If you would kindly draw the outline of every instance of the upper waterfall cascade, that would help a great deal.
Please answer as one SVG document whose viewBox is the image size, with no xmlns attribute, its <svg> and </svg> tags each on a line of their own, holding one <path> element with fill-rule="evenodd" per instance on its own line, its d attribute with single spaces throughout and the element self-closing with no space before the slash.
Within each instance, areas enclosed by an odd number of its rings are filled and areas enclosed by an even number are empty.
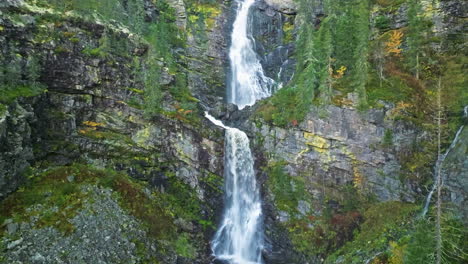
<svg viewBox="0 0 468 264">
<path fill-rule="evenodd" d="M 251 24 L 249 18 L 249 11 L 256 0 L 246 0 L 242 1 L 238 0 L 238 4 L 237 15 L 233 25 L 233 29 L 231 37 L 231 44 L 229 53 L 231 74 L 230 89 L 230 93 L 228 96 L 228 100 L 242 109 L 246 106 L 251 106 L 258 100 L 270 96 L 275 85 L 275 81 L 265 75 L 262 66 L 254 49 L 254 42 L 251 33 Z"/>
<path fill-rule="evenodd" d="M 215 257 L 231 264 L 262 264 L 262 251 L 264 247 L 262 208 L 259 188 L 256 181 L 254 167 L 254 162 L 247 135 L 239 129 L 226 126 L 220 121 L 206 113 L 206 117 L 215 124 L 226 129 L 225 140 L 225 169 L 224 173 L 225 181 L 225 206 L 223 218 L 212 241 L 212 249 Z M 232 40 L 229 54 L 231 66 L 231 76 L 229 102 L 236 104 L 240 109 L 253 104 L 258 100 L 270 96 L 275 83 L 271 78 L 266 77 L 259 60 L 254 50 L 249 20 L 249 11 L 256 0 L 238 0 L 237 15 L 233 25 Z"/>
</svg>

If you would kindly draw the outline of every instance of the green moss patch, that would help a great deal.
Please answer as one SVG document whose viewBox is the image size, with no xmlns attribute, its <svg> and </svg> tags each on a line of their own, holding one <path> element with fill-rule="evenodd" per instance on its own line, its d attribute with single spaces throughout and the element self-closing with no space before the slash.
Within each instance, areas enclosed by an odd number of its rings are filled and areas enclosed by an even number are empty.
<svg viewBox="0 0 468 264">
<path fill-rule="evenodd" d="M 308 200 L 309 197 L 305 189 L 304 178 L 299 176 L 295 177 L 292 177 L 285 172 L 284 166 L 288 163 L 284 162 L 276 162 L 271 164 L 265 169 L 268 176 L 268 187 L 274 196 L 274 200 L 276 205 L 279 210 L 287 212 L 292 216 L 298 215 L 297 208 L 300 200 Z"/>
</svg>

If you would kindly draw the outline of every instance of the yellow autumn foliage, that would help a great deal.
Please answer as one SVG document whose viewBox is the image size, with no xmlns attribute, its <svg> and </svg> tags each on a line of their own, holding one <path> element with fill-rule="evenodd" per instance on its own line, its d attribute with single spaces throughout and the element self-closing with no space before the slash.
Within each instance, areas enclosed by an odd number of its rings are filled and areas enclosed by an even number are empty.
<svg viewBox="0 0 468 264">
<path fill-rule="evenodd" d="M 336 69 L 336 74 L 333 75 L 334 78 L 339 79 L 343 77 L 347 69 L 347 67 L 345 66 L 341 66 L 337 71 Z"/>
<path fill-rule="evenodd" d="M 402 32 L 398 30 L 394 30 L 391 34 L 388 41 L 385 44 L 386 47 L 385 48 L 386 52 L 391 55 L 400 56 L 402 51 L 401 47 L 403 35 L 404 35 Z"/>
<path fill-rule="evenodd" d="M 88 128 L 78 131 L 82 134 L 84 134 L 88 131 L 92 130 L 96 130 L 97 127 L 101 127 L 105 125 L 102 123 L 95 122 L 91 121 L 84 121 L 83 124 L 84 125 L 88 127 Z"/>
<path fill-rule="evenodd" d="M 97 127 L 102 126 L 105 124 L 91 121 L 84 121 L 83 124 L 90 127 Z"/>
</svg>

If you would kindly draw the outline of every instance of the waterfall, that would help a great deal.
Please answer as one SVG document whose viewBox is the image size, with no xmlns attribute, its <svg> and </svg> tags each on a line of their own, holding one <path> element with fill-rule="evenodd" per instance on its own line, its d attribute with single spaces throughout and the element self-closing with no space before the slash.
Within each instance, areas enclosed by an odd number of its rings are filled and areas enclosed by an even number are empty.
<svg viewBox="0 0 468 264">
<path fill-rule="evenodd" d="M 233 264 L 262 264 L 262 251 L 264 247 L 262 208 L 259 188 L 255 179 L 254 163 L 247 135 L 239 129 L 226 126 L 221 122 L 206 113 L 206 118 L 215 124 L 225 129 L 225 169 L 224 173 L 225 185 L 224 214 L 217 231 L 211 243 L 213 254 L 218 260 Z M 252 105 L 258 100 L 270 96 L 275 83 L 271 78 L 266 77 L 259 60 L 254 51 L 254 46 L 249 19 L 249 10 L 256 0 L 237 0 L 237 15 L 234 22 L 230 49 L 229 54 L 231 71 L 230 92 L 228 96 L 229 102 L 237 105 L 240 109 Z"/>
<path fill-rule="evenodd" d="M 437 173 L 448 155 L 450 152 L 455 146 L 458 141 L 459 137 L 459 136 L 464 128 L 463 124 L 458 130 L 453 141 L 451 143 L 449 147 L 444 154 L 440 157 L 439 156 L 434 169 L 434 182 L 433 186 L 431 190 L 428 194 L 426 198 L 423 210 L 421 215 L 423 218 L 427 214 L 432 197 L 437 188 Z M 468 106 L 464 106 L 463 114 L 464 118 L 468 118 Z"/>
<path fill-rule="evenodd" d="M 231 44 L 229 54 L 231 70 L 230 94 L 228 94 L 228 100 L 232 103 L 236 104 L 241 110 L 246 106 L 251 106 L 258 100 L 270 96 L 275 85 L 275 81 L 265 75 L 257 55 L 254 50 L 254 42 L 251 34 L 249 16 L 249 10 L 256 0 L 245 0 L 243 1 L 237 0 L 238 5 L 236 18 L 233 25 L 233 29 L 231 37 Z"/>
<path fill-rule="evenodd" d="M 263 248 L 262 215 L 260 193 L 256 182 L 253 158 L 250 149 L 249 140 L 246 134 L 238 129 L 225 126 L 206 112 L 206 117 L 215 124 L 226 129 L 225 142 L 225 210 L 223 219 L 212 241 L 212 246 L 213 254 L 217 259 L 227 261 L 232 264 L 256 264 L 261 263 L 261 252 Z"/>
</svg>

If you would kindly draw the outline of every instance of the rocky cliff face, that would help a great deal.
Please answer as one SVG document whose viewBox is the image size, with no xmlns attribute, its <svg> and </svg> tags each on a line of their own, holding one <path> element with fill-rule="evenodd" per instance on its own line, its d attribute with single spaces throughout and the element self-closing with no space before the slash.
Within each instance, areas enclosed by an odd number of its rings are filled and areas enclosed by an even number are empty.
<svg viewBox="0 0 468 264">
<path fill-rule="evenodd" d="M 252 34 L 256 40 L 255 45 L 256 51 L 261 58 L 261 62 L 266 75 L 276 81 L 280 87 L 289 82 L 294 74 L 295 61 L 293 57 L 294 47 L 294 26 L 296 15 L 293 4 L 286 2 L 279 5 L 271 3 L 267 1 L 258 1 L 252 11 Z"/>
<path fill-rule="evenodd" d="M 0 33 L 2 58 L 7 59 L 14 55 L 16 59 L 10 63 L 17 63 L 23 68 L 33 56 L 39 60 L 38 81 L 47 87 L 47 92 L 27 99 L 15 99 L 1 112 L 0 129 L 1 154 L 0 159 L 0 192 L 3 199 L 26 181 L 31 167 L 38 171 L 52 167 L 82 163 L 95 168 L 110 168 L 145 183 L 154 192 L 166 195 L 188 195 L 185 202 L 201 205 L 185 217 L 177 213 L 172 215 L 176 228 L 186 230 L 190 234 L 183 242 L 182 247 L 196 236 L 202 237 L 201 242 L 192 252 L 180 252 L 170 258 L 160 257 L 167 263 L 189 259 L 197 256 L 198 262 L 206 263 L 209 250 L 208 242 L 213 231 L 215 215 L 222 209 L 221 198 L 223 162 L 223 132 L 203 119 L 201 110 L 180 110 L 179 102 L 168 90 L 162 91 L 164 111 L 156 115 L 148 115 L 143 108 L 147 89 L 139 79 L 134 67 L 135 62 L 146 63 L 149 44 L 124 28 L 88 20 L 76 15 L 61 15 L 50 9 L 30 5 L 22 1 L 9 1 L 1 5 Z M 189 42 L 198 47 L 200 32 L 211 37 L 210 45 L 218 47 L 218 53 L 212 49 L 205 48 L 198 50 L 191 49 L 179 51 L 190 55 L 188 86 L 197 95 L 207 104 L 218 92 L 212 86 L 208 87 L 206 80 L 215 81 L 196 69 L 206 72 L 209 67 L 224 72 L 224 54 L 218 54 L 224 45 L 218 46 L 224 23 L 214 22 L 221 17 L 219 12 L 212 16 L 216 29 L 199 28 L 198 33 L 191 36 Z M 4 260 L 13 261 L 34 261 L 44 263 L 54 258 L 60 251 L 46 253 L 32 244 L 21 247 L 13 246 L 11 238 L 19 235 L 22 240 L 32 236 L 48 240 L 47 236 L 55 236 L 53 232 L 37 234 L 32 229 L 37 223 L 36 219 L 24 225 L 15 222 L 14 215 L 9 215 L 8 226 L 22 225 L 19 231 L 11 232 L 3 242 L 8 251 Z M 96 210 L 99 204 L 90 205 L 88 200 L 80 218 L 73 220 L 73 225 L 86 237 L 88 226 L 83 226 L 83 221 L 89 216 L 86 210 Z M 142 232 L 140 239 L 146 240 L 147 226 L 158 223 L 135 223 L 122 215 L 122 225 L 131 225 Z M 172 73 L 168 73 L 163 61 L 160 85 L 172 85 L 175 79 Z M 158 8 L 149 2 L 146 7 L 149 19 L 157 19 Z M 96 200 L 102 199 L 103 207 L 116 207 L 110 199 L 101 195 Z M 140 261 L 133 245 L 123 242 L 127 247 L 128 253 Z M 95 243 L 105 243 L 105 240 L 91 236 Z M 59 257 L 64 261 L 71 261 L 72 255 Z M 225 78 L 210 69 L 210 73 L 220 79 Z M 105 41 L 111 41 L 110 45 L 104 49 Z M 105 216 L 95 224 L 107 221 Z M 206 52 L 217 53 L 207 58 Z M 175 246 L 168 246 L 168 250 L 173 252 Z M 20 199 L 13 195 L 7 199 Z M 104 257 L 96 256 L 96 262 Z M 203 57 L 204 63 L 196 62 Z M 161 247 L 149 251 L 160 251 Z M 64 236 L 64 240 L 74 239 Z M 68 177 L 80 177 L 75 174 Z M 36 251 L 43 255 L 34 255 Z"/>
<path fill-rule="evenodd" d="M 414 201 L 413 192 L 409 183 L 401 182 L 399 178 L 401 167 L 399 159 L 399 153 L 407 152 L 407 145 L 416 140 L 418 135 L 417 131 L 409 125 L 402 122 L 393 122 L 390 117 L 391 109 L 372 110 L 365 114 L 360 114 L 354 109 L 334 107 L 330 107 L 324 112 L 312 112 L 307 116 L 306 121 L 293 128 L 286 129 L 255 122 L 246 123 L 256 145 L 263 148 L 257 154 L 266 156 L 269 162 L 277 162 L 284 161 L 288 164 L 285 169 L 294 177 L 305 177 L 307 184 L 307 189 L 317 198 L 327 196 L 324 192 L 338 190 L 340 185 L 352 184 L 362 191 L 368 191 L 381 201 L 396 200 Z M 318 209 L 324 201 L 317 199 Z"/>
<path fill-rule="evenodd" d="M 2 155 L 0 157 L 0 197 L 4 198 L 8 194 L 17 189 L 20 184 L 24 182 L 24 177 L 22 176 L 34 160 L 34 156 L 32 147 L 31 130 L 31 124 L 35 122 L 35 117 L 30 105 L 25 105 L 26 109 L 20 103 L 13 103 L 7 110 L 3 112 L 0 118 L 0 135 L 1 151 Z"/>
</svg>

